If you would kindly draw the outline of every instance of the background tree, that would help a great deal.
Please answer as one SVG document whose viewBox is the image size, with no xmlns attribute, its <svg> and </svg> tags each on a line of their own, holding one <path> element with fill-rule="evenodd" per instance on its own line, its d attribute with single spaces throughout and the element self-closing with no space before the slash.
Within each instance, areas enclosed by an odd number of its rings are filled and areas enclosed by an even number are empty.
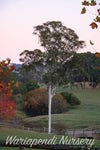
<svg viewBox="0 0 100 150">
<path fill-rule="evenodd" d="M 88 52 L 86 53 L 81 54 L 84 55 L 86 59 L 85 62 L 85 68 L 84 68 L 86 73 L 88 74 L 86 81 L 89 81 L 87 82 L 91 83 L 92 88 L 93 87 L 97 87 L 97 86 L 100 82 L 100 68 L 99 70 L 100 62 L 100 57 L 96 57 L 95 58 L 94 53 Z"/>
<path fill-rule="evenodd" d="M 67 62 L 70 61 L 73 56 L 75 51 L 84 46 L 84 42 L 83 41 L 79 41 L 79 38 L 75 32 L 71 29 L 64 26 L 63 25 L 60 21 L 50 21 L 52 22 L 47 22 L 41 25 L 35 26 L 34 29 L 35 29 L 34 34 L 37 35 L 38 35 L 40 42 L 41 46 L 43 46 L 45 51 L 43 53 L 41 50 L 37 50 L 31 51 L 26 50 L 20 54 L 20 56 L 25 55 L 19 60 L 23 62 L 23 67 L 24 65 L 26 69 L 32 69 L 36 68 L 37 65 L 41 65 L 43 68 L 43 77 L 44 81 L 48 86 L 49 90 L 49 110 L 48 114 L 49 114 L 48 133 L 51 133 L 51 106 L 52 98 L 55 94 L 55 88 L 57 85 L 58 84 L 64 83 L 67 77 L 65 72 L 68 72 L 68 67 Z"/>
<path fill-rule="evenodd" d="M 85 70 L 84 65 L 85 67 L 85 61 L 86 59 L 84 55 L 79 53 L 75 53 L 72 59 L 71 58 L 71 62 L 69 62 L 68 67 L 70 68 L 69 73 L 69 81 L 71 85 L 71 89 L 72 89 L 72 85 L 74 85 L 74 82 L 79 82 L 82 88 L 85 88 L 85 83 L 86 79 L 85 79 L 88 75 Z M 84 82 L 84 86 L 83 87 L 82 82 Z"/>
</svg>

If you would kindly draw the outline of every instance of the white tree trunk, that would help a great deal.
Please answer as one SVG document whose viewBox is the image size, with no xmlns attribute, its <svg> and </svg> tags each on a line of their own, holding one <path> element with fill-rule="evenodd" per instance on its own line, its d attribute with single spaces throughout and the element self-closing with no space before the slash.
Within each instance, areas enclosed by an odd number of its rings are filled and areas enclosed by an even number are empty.
<svg viewBox="0 0 100 150">
<path fill-rule="evenodd" d="M 48 125 L 48 134 L 52 133 L 51 132 L 51 108 L 52 96 L 52 92 L 51 85 L 49 85 L 49 95 L 48 108 L 48 118 L 49 116 Z"/>
<path fill-rule="evenodd" d="M 51 109 L 52 99 L 55 94 L 55 88 L 52 88 L 51 83 L 49 86 L 49 95 L 48 108 L 48 118 L 49 116 L 48 125 L 48 134 L 52 133 L 51 132 Z"/>
</svg>

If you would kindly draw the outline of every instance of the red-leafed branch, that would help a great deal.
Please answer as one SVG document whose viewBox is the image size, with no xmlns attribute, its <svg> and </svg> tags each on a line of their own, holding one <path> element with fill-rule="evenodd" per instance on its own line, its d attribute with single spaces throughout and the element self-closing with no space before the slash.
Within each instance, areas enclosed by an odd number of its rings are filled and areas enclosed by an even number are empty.
<svg viewBox="0 0 100 150">
<path fill-rule="evenodd" d="M 18 84 L 17 84 L 13 81 L 11 81 L 7 83 L 5 82 L 4 77 L 5 75 L 5 78 L 8 78 L 9 74 L 15 69 L 15 66 L 10 63 L 11 61 L 8 57 L 7 59 L 0 62 L 0 119 L 10 119 L 12 115 L 13 117 L 15 114 L 16 107 L 16 103 L 15 103 L 13 99 L 12 101 L 12 96 L 13 88 L 18 88 Z"/>
<path fill-rule="evenodd" d="M 87 11 L 92 14 L 95 15 L 95 18 L 93 18 L 93 21 L 90 25 L 92 29 L 95 29 L 96 28 L 97 30 L 98 26 L 99 22 L 100 24 L 100 3 L 96 3 L 98 2 L 96 0 L 92 0 L 90 1 L 84 0 L 82 3 L 83 7 L 81 13 L 81 14 L 85 14 Z M 91 11 L 91 7 L 94 8 L 95 8 L 94 11 L 95 12 Z M 90 9 L 89 10 L 89 8 L 90 8 Z"/>
</svg>

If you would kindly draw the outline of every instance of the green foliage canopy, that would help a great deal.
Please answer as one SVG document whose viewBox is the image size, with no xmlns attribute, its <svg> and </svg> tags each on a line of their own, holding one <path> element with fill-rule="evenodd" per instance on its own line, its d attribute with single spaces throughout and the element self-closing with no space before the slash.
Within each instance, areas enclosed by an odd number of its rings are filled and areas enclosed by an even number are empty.
<svg viewBox="0 0 100 150">
<path fill-rule="evenodd" d="M 47 22 L 42 24 L 34 27 L 34 34 L 38 35 L 40 42 L 41 46 L 43 46 L 45 51 L 44 52 L 40 51 L 42 50 L 36 49 L 32 51 L 26 50 L 21 53 L 20 56 L 24 56 L 19 60 L 23 62 L 23 66 L 27 69 L 36 69 L 37 64 L 39 66 L 41 65 L 43 68 L 42 72 L 43 72 L 42 76 L 46 84 L 52 84 L 52 86 L 56 85 L 58 82 L 59 81 L 60 83 L 65 80 L 66 76 L 65 73 L 67 69 L 68 71 L 68 67 L 67 63 L 72 60 L 71 59 L 75 53 L 75 51 L 79 49 L 79 48 L 83 48 L 85 44 L 84 41 L 79 41 L 79 38 L 75 31 L 71 29 L 66 27 L 59 21 L 49 21 Z M 65 74 L 65 78 L 64 76 Z"/>
</svg>

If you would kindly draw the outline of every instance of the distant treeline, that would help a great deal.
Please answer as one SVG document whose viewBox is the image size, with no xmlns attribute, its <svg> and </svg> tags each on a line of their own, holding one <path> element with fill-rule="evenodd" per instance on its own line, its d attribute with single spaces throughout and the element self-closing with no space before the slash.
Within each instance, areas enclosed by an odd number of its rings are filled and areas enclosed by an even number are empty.
<svg viewBox="0 0 100 150">
<path fill-rule="evenodd" d="M 74 82 L 84 82 L 84 86 L 85 84 L 85 82 L 89 82 L 90 86 L 94 87 L 98 87 L 97 86 L 100 82 L 100 56 L 99 58 L 95 57 L 95 54 L 90 52 L 86 52 L 88 53 L 77 53 L 77 55 L 75 59 L 76 62 L 78 60 L 80 62 L 77 67 L 72 70 L 71 69 L 70 67 L 70 71 L 68 77 L 68 81 L 67 79 L 66 83 L 71 83 L 73 85 Z M 40 65 L 38 68 L 38 73 L 35 72 L 35 70 L 31 71 L 25 72 L 25 70 L 21 69 L 22 64 L 14 64 L 17 71 L 13 74 L 18 74 L 16 75 L 15 76 L 17 80 L 18 81 L 22 83 L 30 82 L 31 81 L 36 80 L 40 83 L 43 83 L 41 76 L 42 76 L 42 69 Z M 75 63 L 74 61 L 73 63 Z M 45 69 L 46 71 L 46 68 Z"/>
</svg>

